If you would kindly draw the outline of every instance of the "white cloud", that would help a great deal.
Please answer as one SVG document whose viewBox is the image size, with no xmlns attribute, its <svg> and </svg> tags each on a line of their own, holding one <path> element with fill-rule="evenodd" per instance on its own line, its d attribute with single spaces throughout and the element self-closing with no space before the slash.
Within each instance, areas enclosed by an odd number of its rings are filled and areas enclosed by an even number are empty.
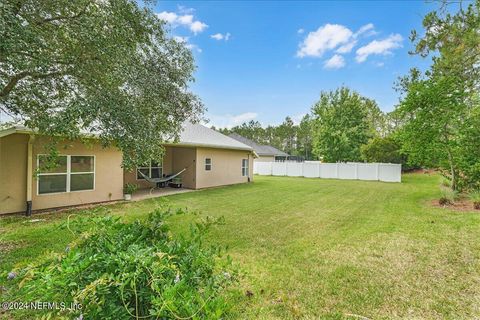
<svg viewBox="0 0 480 320">
<path fill-rule="evenodd" d="M 208 28 L 208 25 L 202 22 L 198 21 L 195 21 L 189 26 L 191 31 L 195 34 L 202 32 L 207 28 Z"/>
<path fill-rule="evenodd" d="M 335 55 L 330 58 L 331 59 L 326 60 L 324 64 L 324 68 L 329 69 L 337 69 L 341 68 L 345 66 L 345 60 L 341 55 L 335 54 Z"/>
<path fill-rule="evenodd" d="M 400 34 L 393 34 L 383 40 L 376 40 L 372 41 L 366 45 L 357 49 L 356 54 L 356 61 L 360 63 L 365 62 L 369 55 L 387 55 L 392 53 L 392 50 L 397 48 L 402 47 L 402 43 L 403 39 Z"/>
<path fill-rule="evenodd" d="M 212 38 L 216 40 L 223 40 L 228 41 L 231 35 L 231 34 L 227 32 L 226 34 L 217 33 L 210 36 Z"/>
<path fill-rule="evenodd" d="M 302 58 L 307 56 L 320 57 L 328 50 L 334 49 L 340 45 L 343 45 L 349 42 L 353 34 L 351 30 L 341 25 L 335 24 L 327 24 L 308 34 L 297 52 L 297 56 Z"/>
<path fill-rule="evenodd" d="M 193 9 L 190 10 L 182 8 L 181 10 L 183 13 L 188 12 L 188 14 L 178 14 L 174 12 L 170 12 L 164 11 L 156 14 L 158 18 L 165 21 L 169 23 L 174 27 L 181 25 L 188 28 L 195 34 L 202 32 L 208 27 L 208 25 L 198 20 L 195 20 L 193 15 L 189 13 L 193 12 Z"/>
<path fill-rule="evenodd" d="M 356 40 L 352 40 L 352 41 L 344 45 L 339 47 L 336 51 L 337 53 L 346 54 L 344 53 L 349 53 L 357 43 L 357 41 Z"/>
<path fill-rule="evenodd" d="M 300 48 L 297 52 L 297 56 L 302 58 L 307 56 L 316 57 L 320 57 L 327 51 L 336 49 L 336 52 L 342 54 L 349 53 L 357 45 L 358 39 L 361 35 L 367 36 L 376 34 L 373 23 L 368 23 L 368 24 L 361 26 L 357 32 L 354 32 L 345 26 L 337 24 L 326 24 L 317 29 L 316 31 L 310 32 L 300 45 Z M 304 28 L 297 31 L 300 34 L 304 32 Z"/>
<path fill-rule="evenodd" d="M 178 12 L 182 13 L 183 14 L 191 14 L 196 11 L 195 10 L 194 8 L 189 8 L 182 5 L 178 5 L 177 8 L 178 8 Z"/>
<path fill-rule="evenodd" d="M 363 34 L 370 35 L 374 35 L 378 33 L 374 30 L 374 25 L 371 23 L 369 23 L 361 27 L 360 28 L 355 34 L 355 37 L 357 37 Z"/>
<path fill-rule="evenodd" d="M 180 43 L 184 43 L 187 48 L 191 50 L 195 50 L 200 53 L 202 52 L 202 49 L 197 46 L 197 45 L 190 43 L 189 42 L 189 37 L 175 36 L 174 37 L 175 41 L 179 42 Z"/>
<path fill-rule="evenodd" d="M 302 28 L 301 28 L 297 30 L 298 35 L 299 34 L 302 34 L 306 31 Z"/>
<path fill-rule="evenodd" d="M 157 16 L 160 19 L 165 21 L 169 23 L 173 23 L 177 20 L 178 16 L 176 13 L 172 12 L 168 12 L 164 11 L 165 12 L 158 13 Z"/>
<path fill-rule="evenodd" d="M 239 125 L 245 122 L 256 119 L 258 115 L 257 113 L 253 112 L 246 112 L 240 114 L 234 115 L 230 114 L 222 115 L 210 115 L 210 120 L 211 125 L 213 125 L 218 128 L 230 128 L 234 126 Z"/>
</svg>

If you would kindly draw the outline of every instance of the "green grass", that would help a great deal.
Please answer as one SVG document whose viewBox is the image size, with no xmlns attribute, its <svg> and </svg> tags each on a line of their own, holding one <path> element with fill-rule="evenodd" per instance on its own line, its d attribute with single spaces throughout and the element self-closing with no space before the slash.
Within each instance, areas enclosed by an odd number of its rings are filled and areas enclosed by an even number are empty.
<svg viewBox="0 0 480 320">
<path fill-rule="evenodd" d="M 214 227 L 209 235 L 209 240 L 228 246 L 228 251 L 244 273 L 239 292 L 252 291 L 253 297 L 232 295 L 236 305 L 234 316 L 241 318 L 284 319 L 292 318 L 353 319 L 358 315 L 374 319 L 472 319 L 480 316 L 480 214 L 473 212 L 459 212 L 431 207 L 428 202 L 440 196 L 438 175 L 406 174 L 401 184 L 391 183 L 256 176 L 253 184 L 232 186 L 176 195 L 168 197 L 172 205 L 200 211 L 200 215 L 224 216 L 226 224 Z M 31 223 L 19 216 L 0 220 L 3 252 L 0 263 L 2 270 L 10 270 L 15 264 L 27 262 L 49 250 L 61 251 L 75 236 L 60 225 L 72 212 L 33 216 L 47 221 Z M 108 206 L 108 210 L 128 221 L 144 217 L 159 202 L 158 198 L 139 202 Z M 183 232 L 190 221 L 198 219 L 197 214 L 173 217 L 171 222 L 176 232 Z M 78 215 L 90 214 L 88 210 L 72 211 Z M 8 286 L 8 282 L 2 279 L 3 285 Z"/>
</svg>

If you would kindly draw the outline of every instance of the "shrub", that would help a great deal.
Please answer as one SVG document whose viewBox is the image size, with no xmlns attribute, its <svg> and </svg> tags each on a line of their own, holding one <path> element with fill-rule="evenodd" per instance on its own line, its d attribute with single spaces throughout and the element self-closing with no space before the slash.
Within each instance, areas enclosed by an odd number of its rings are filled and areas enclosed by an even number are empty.
<svg viewBox="0 0 480 320">
<path fill-rule="evenodd" d="M 450 179 L 446 177 L 442 177 L 441 182 L 441 186 L 445 187 L 446 188 L 450 188 L 451 190 L 452 184 L 451 179 Z"/>
<path fill-rule="evenodd" d="M 138 188 L 138 185 L 130 183 L 126 183 L 124 187 L 124 194 L 131 194 L 135 193 Z"/>
<path fill-rule="evenodd" d="M 458 192 L 447 188 L 442 188 L 442 194 L 439 200 L 439 204 L 442 205 L 449 205 L 453 204 L 458 197 Z"/>
<path fill-rule="evenodd" d="M 480 190 L 478 190 L 471 192 L 469 195 L 470 200 L 473 202 L 474 209 L 480 210 Z"/>
<path fill-rule="evenodd" d="M 173 237 L 165 219 L 174 212 L 166 209 L 157 209 L 149 215 L 148 219 L 126 224 L 111 216 L 97 217 L 89 230 L 82 233 L 78 240 L 67 247 L 64 253 L 48 255 L 38 262 L 19 270 L 13 270 L 18 274 L 13 281 L 19 281 L 18 301 L 60 301 L 68 304 L 79 303 L 84 307 L 80 310 L 49 310 L 47 316 L 54 318 L 78 316 L 85 319 L 129 319 L 134 318 L 171 319 L 176 318 L 207 319 L 216 319 L 224 317 L 229 307 L 224 291 L 237 280 L 237 276 L 229 257 L 222 258 L 222 249 L 216 245 L 204 246 L 202 242 L 203 236 L 210 226 L 220 221 L 209 219 L 191 225 L 189 235 Z"/>
<path fill-rule="evenodd" d="M 391 137 L 375 137 L 368 142 L 368 144 L 362 146 L 361 149 L 362 159 L 368 162 L 393 163 L 405 164 L 405 158 L 400 152 L 401 146 L 396 140 Z"/>
</svg>

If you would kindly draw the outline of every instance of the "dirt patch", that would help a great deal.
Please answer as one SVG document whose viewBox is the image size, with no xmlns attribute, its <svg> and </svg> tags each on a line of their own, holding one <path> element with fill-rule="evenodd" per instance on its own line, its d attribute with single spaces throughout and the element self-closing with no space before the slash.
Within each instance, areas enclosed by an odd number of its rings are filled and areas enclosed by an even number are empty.
<svg viewBox="0 0 480 320">
<path fill-rule="evenodd" d="M 437 208 L 449 209 L 450 210 L 459 211 L 466 212 L 464 211 L 475 212 L 480 213 L 480 210 L 478 210 L 474 209 L 473 202 L 467 199 L 463 199 L 457 200 L 452 204 L 442 205 L 440 205 L 438 199 L 435 199 L 430 201 L 430 205 Z"/>
</svg>

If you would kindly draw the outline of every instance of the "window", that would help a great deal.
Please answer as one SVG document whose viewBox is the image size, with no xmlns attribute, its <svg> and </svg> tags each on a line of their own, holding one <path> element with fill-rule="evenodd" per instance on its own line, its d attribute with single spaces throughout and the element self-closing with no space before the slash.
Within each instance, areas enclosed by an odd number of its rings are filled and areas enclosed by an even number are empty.
<svg viewBox="0 0 480 320">
<path fill-rule="evenodd" d="M 242 159 L 242 176 L 248 176 L 249 174 L 249 163 L 248 159 Z"/>
<path fill-rule="evenodd" d="M 212 162 L 211 158 L 205 158 L 205 170 L 207 171 L 211 171 L 212 167 Z"/>
<path fill-rule="evenodd" d="M 62 155 L 57 158 L 56 167 L 39 171 L 37 182 L 37 190 L 38 194 L 44 194 L 91 190 L 94 190 L 95 174 L 95 161 L 94 156 L 80 156 Z M 47 165 L 47 155 L 37 155 L 37 167 L 41 170 Z"/>
<path fill-rule="evenodd" d="M 142 175 L 139 172 L 143 173 L 144 175 L 149 177 L 150 178 L 161 178 L 163 175 L 163 164 L 161 163 L 157 163 L 153 161 L 149 161 L 151 162 L 137 168 L 137 180 L 141 180 L 144 179 Z"/>
</svg>

